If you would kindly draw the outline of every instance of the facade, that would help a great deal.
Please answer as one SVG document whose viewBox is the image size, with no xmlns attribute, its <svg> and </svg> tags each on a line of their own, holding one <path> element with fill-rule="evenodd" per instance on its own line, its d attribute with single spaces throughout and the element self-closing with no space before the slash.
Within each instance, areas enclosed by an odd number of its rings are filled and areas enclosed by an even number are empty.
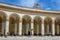
<svg viewBox="0 0 60 40">
<path fill-rule="evenodd" d="M 0 3 L 0 35 L 60 35 L 60 12 L 58 11 L 42 10 L 40 9 L 28 8 L 22 7 L 14 6 L 2 3 Z"/>
</svg>

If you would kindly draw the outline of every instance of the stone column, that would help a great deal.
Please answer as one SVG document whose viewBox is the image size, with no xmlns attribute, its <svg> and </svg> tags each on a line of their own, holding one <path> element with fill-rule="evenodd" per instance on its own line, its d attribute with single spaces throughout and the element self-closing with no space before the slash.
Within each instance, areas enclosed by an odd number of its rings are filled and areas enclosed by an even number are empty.
<svg viewBox="0 0 60 40">
<path fill-rule="evenodd" d="M 33 19 L 31 19 L 31 32 L 33 36 L 34 34 L 34 29 L 33 31 L 34 28 L 33 23 Z"/>
<path fill-rule="evenodd" d="M 29 31 L 27 24 L 26 25 L 26 34 L 28 34 L 28 29 Z"/>
<path fill-rule="evenodd" d="M 19 35 L 22 35 L 22 17 L 19 22 Z"/>
<path fill-rule="evenodd" d="M 41 29 L 42 27 L 41 31 L 42 29 L 41 34 L 44 35 L 44 18 L 42 18 L 42 25 Z"/>
<path fill-rule="evenodd" d="M 49 35 L 50 34 L 49 29 L 49 24 L 47 24 L 47 34 Z"/>
<path fill-rule="evenodd" d="M 39 33 L 39 25 L 37 25 L 37 36 Z"/>
<path fill-rule="evenodd" d="M 59 36 L 59 25 L 57 25 L 57 33 Z"/>
<path fill-rule="evenodd" d="M 17 34 L 17 23 L 15 23 L 15 34 Z"/>
<path fill-rule="evenodd" d="M 9 17 L 7 17 L 6 24 L 6 28 L 5 35 L 8 35 L 9 29 Z"/>
<path fill-rule="evenodd" d="M 52 22 L 52 35 L 55 35 L 55 18 L 51 18 L 53 19 Z"/>
<path fill-rule="evenodd" d="M 2 22 L 2 33 L 4 36 L 4 22 Z"/>
</svg>

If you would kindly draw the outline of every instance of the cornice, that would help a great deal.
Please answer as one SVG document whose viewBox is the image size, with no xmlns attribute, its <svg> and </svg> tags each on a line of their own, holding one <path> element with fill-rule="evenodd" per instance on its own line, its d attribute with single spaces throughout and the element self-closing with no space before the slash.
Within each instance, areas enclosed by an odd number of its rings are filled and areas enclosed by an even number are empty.
<svg viewBox="0 0 60 40">
<path fill-rule="evenodd" d="M 38 13 L 50 14 L 60 14 L 60 11 L 56 11 L 48 10 L 42 10 L 40 9 L 28 8 L 17 6 L 15 6 L 3 3 L 0 3 L 0 8 L 9 9 L 13 10 L 17 10 L 27 12 Z"/>
</svg>

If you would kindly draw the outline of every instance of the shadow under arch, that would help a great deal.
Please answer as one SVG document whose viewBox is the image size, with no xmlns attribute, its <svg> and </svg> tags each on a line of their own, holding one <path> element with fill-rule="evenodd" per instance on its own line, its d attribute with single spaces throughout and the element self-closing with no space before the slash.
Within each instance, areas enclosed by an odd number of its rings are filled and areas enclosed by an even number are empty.
<svg viewBox="0 0 60 40">
<path fill-rule="evenodd" d="M 48 17 L 47 16 L 44 20 L 44 31 L 45 35 L 52 35 L 52 18 Z"/>
<path fill-rule="evenodd" d="M 55 20 L 55 35 L 59 36 L 60 34 L 60 18 L 58 17 L 56 17 Z"/>
<path fill-rule="evenodd" d="M 0 11 L 0 34 L 1 36 L 6 34 L 5 33 L 6 28 L 5 30 L 6 26 L 7 25 L 3 25 L 6 24 L 6 16 L 7 16 L 4 12 Z"/>
<path fill-rule="evenodd" d="M 34 35 L 41 35 L 41 31 L 42 21 L 41 17 L 37 16 L 34 18 Z"/>
<path fill-rule="evenodd" d="M 9 20 L 9 35 L 18 35 L 19 31 L 19 20 L 20 18 L 18 14 L 11 14 Z"/>
<path fill-rule="evenodd" d="M 28 15 L 24 15 L 22 19 L 22 35 L 31 35 L 31 30 L 30 32 L 31 28 L 31 17 Z"/>
</svg>

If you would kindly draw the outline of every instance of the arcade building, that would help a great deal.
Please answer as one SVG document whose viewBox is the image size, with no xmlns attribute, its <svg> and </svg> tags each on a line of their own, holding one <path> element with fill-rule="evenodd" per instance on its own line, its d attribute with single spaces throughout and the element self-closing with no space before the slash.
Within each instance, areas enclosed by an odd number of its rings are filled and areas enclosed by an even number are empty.
<svg viewBox="0 0 60 40">
<path fill-rule="evenodd" d="M 22 35 L 20 36 L 29 35 L 34 36 L 35 35 L 39 36 L 44 35 L 48 36 L 49 35 L 54 35 L 52 36 L 59 35 L 60 35 L 60 11 L 44 10 L 39 9 L 40 6 L 37 4 L 35 4 L 33 8 L 29 8 L 17 6 L 15 6 L 3 3 L 0 3 L 0 36 L 3 35 Z"/>
</svg>

